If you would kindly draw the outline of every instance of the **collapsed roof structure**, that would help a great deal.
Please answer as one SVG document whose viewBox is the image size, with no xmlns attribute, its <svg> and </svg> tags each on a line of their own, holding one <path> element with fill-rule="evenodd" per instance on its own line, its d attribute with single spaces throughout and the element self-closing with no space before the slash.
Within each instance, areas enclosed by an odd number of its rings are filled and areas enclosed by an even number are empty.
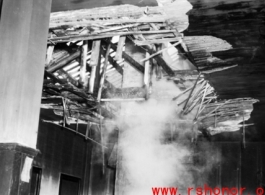
<svg viewBox="0 0 265 195">
<path fill-rule="evenodd" d="M 130 5 L 116 6 L 51 13 L 44 86 L 43 91 L 42 108 L 52 108 L 56 114 L 63 116 L 63 121 L 49 121 L 65 126 L 76 120 L 86 123 L 103 124 L 106 119 L 114 118 L 119 110 L 119 102 L 128 101 L 144 101 L 153 97 L 151 93 L 156 93 L 155 88 L 151 83 L 154 76 L 158 79 L 167 80 L 173 83 L 182 91 L 174 96 L 165 93 L 163 97 L 177 102 L 176 106 L 180 107 L 180 113 L 184 118 L 194 111 L 192 123 L 199 124 L 199 132 L 206 132 L 212 135 L 226 131 L 235 131 L 246 126 L 245 121 L 249 119 L 253 109 L 253 105 L 257 100 L 250 98 L 245 98 L 225 100 L 219 100 L 217 95 L 207 79 L 207 74 L 236 66 L 226 65 L 226 62 L 213 56 L 211 52 L 232 49 L 231 45 L 225 41 L 211 36 L 184 36 L 182 32 L 188 27 L 188 19 L 186 13 L 192 6 L 185 1 L 164 2 L 157 7 L 138 7 Z M 124 80 L 131 80 L 129 86 Z"/>
<path fill-rule="evenodd" d="M 42 122 L 52 123 L 74 132 L 95 144 L 95 154 L 99 152 L 103 175 L 106 170 L 105 166 L 116 168 L 115 194 L 123 194 L 129 190 L 134 189 L 125 159 L 134 161 L 136 157 L 128 156 L 129 152 L 122 149 L 123 142 L 134 142 L 133 145 L 137 145 L 136 153 L 140 152 L 139 146 L 145 147 L 137 137 L 138 132 L 129 132 L 141 130 L 139 134 L 143 133 L 142 128 L 153 128 L 155 132 L 157 124 L 150 127 L 138 125 L 145 120 L 155 120 L 151 123 L 166 123 L 164 127 L 166 136 L 163 142 L 179 142 L 188 140 L 195 144 L 198 138 L 209 137 L 219 133 L 237 131 L 251 125 L 246 123 L 253 110 L 253 104 L 259 101 L 250 97 L 224 100 L 219 98 L 217 93 L 207 78 L 211 73 L 235 67 L 237 66 L 214 56 L 212 52 L 232 49 L 232 45 L 221 39 L 211 36 L 186 36 L 182 33 L 188 26 L 188 18 L 186 14 L 192 7 L 188 1 L 178 1 L 169 2 L 158 2 L 159 6 L 155 7 L 138 7 L 130 5 L 125 5 L 51 13 L 42 101 L 42 109 L 52 110 L 58 117 L 41 118 Z M 160 110 L 159 104 L 153 104 L 155 110 L 145 107 L 145 103 L 153 100 L 170 104 L 174 109 L 170 120 L 160 120 L 167 114 Z M 118 134 L 122 134 L 113 139 L 108 139 L 110 128 L 117 130 Z M 126 123 L 127 117 L 137 120 L 128 125 L 120 124 L 120 118 Z M 147 137 L 152 135 L 144 135 L 144 143 L 151 142 Z M 123 137 L 126 128 L 129 141 Z M 81 124 L 86 126 L 85 131 L 80 128 Z M 136 194 L 145 194 L 142 190 Z M 144 162 L 139 160 L 139 167 Z M 243 132 L 243 144 L 245 139 Z M 187 164 L 190 160 L 184 160 Z M 139 110 L 138 105 L 143 107 Z M 140 127 L 135 129 L 131 126 Z"/>
</svg>

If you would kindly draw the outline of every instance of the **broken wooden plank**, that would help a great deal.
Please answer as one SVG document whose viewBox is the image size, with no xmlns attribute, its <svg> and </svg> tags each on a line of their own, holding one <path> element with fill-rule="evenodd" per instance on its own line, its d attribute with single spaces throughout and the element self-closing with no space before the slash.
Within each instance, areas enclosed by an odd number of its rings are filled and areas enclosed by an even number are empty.
<svg viewBox="0 0 265 195">
<path fill-rule="evenodd" d="M 66 65 L 80 56 L 81 52 L 82 51 L 78 50 L 77 51 L 71 54 L 71 55 L 61 59 L 60 61 L 53 65 L 52 65 L 46 69 L 48 73 L 49 72 L 52 73 L 66 66 Z"/>
</svg>

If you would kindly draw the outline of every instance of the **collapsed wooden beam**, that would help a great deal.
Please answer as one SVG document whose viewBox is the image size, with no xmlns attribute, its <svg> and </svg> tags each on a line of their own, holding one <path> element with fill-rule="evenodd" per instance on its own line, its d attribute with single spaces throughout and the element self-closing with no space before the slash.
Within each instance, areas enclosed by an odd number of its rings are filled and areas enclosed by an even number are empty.
<svg viewBox="0 0 265 195">
<path fill-rule="evenodd" d="M 165 51 L 170 48 L 174 47 L 180 44 L 182 42 L 180 41 L 177 42 L 172 45 L 170 45 L 170 46 L 160 50 L 156 52 L 151 55 L 150 55 L 147 57 L 141 60 L 141 62 L 143 62 L 150 59 L 151 58 L 152 58 L 157 55 L 163 53 L 163 51 Z"/>
<path fill-rule="evenodd" d="M 122 75 L 123 75 L 123 69 L 117 62 L 114 58 L 109 55 L 108 58 L 109 63 Z M 102 52 L 102 53 L 105 57 L 106 54 L 106 51 L 103 47 Z"/>
<path fill-rule="evenodd" d="M 56 82 L 60 84 L 66 84 L 67 82 L 67 80 L 58 78 L 58 77 L 53 74 L 49 72 L 48 73 L 46 69 L 45 71 L 45 76 L 49 77 L 51 79 L 56 83 Z"/>
<path fill-rule="evenodd" d="M 80 56 L 81 52 L 82 51 L 78 50 L 77 51 L 73 53 L 69 56 L 66 57 L 62 59 L 57 63 L 53 65 L 52 65 L 46 69 L 48 73 L 49 72 L 52 73 L 66 66 L 67 64 L 68 66 L 68 63 L 74 60 Z"/>
<path fill-rule="evenodd" d="M 174 71 L 169 67 L 162 57 L 158 55 L 159 56 L 154 56 L 154 58 L 159 65 L 160 66 L 162 67 L 165 72 L 169 75 L 174 75 Z M 155 51 L 153 49 L 149 48 L 147 48 L 149 53 L 154 53 Z"/>
<path fill-rule="evenodd" d="M 76 87 L 79 87 L 79 85 L 78 81 L 73 78 L 68 72 L 62 69 L 58 70 L 57 69 L 57 73 L 70 83 Z"/>
<path fill-rule="evenodd" d="M 127 61 L 137 70 L 141 73 L 144 74 L 144 68 L 140 63 L 135 60 L 129 55 L 124 51 L 122 53 L 122 57 Z M 117 50 L 117 46 L 113 44 L 111 44 L 111 48 L 114 50 Z"/>
<path fill-rule="evenodd" d="M 154 55 L 154 58 L 158 64 L 158 65 L 162 67 L 165 72 L 169 75 L 174 75 L 174 73 L 172 69 L 171 69 L 160 55 L 156 55 L 155 57 Z M 151 54 L 156 53 L 156 52 L 151 45 L 146 45 L 148 46 L 144 46 L 144 47 L 150 55 Z M 140 34 L 139 36 L 142 40 L 146 40 L 144 36 L 142 35 L 144 34 Z M 175 30 L 174 31 L 175 33 Z"/>
<path fill-rule="evenodd" d="M 125 60 L 129 62 L 130 64 L 131 65 L 137 70 L 141 73 L 144 74 L 144 68 L 140 63 L 135 60 L 129 55 L 125 52 L 123 52 L 122 56 L 123 56 Z"/>
</svg>

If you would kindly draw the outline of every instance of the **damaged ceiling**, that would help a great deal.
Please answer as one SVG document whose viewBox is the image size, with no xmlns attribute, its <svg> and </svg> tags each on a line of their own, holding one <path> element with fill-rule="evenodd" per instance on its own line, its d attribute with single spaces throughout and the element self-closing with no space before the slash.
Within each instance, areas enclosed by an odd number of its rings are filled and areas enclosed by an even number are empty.
<svg viewBox="0 0 265 195">
<path fill-rule="evenodd" d="M 199 124 L 202 134 L 206 129 L 208 134 L 212 135 L 227 131 L 236 131 L 236 139 L 241 139 L 240 126 L 249 135 L 249 128 L 253 127 L 252 122 L 245 122 L 249 119 L 253 109 L 252 104 L 256 103 L 259 99 L 252 99 L 252 93 L 235 92 L 234 88 L 238 82 L 230 83 L 231 79 L 237 80 L 238 76 L 234 72 L 242 67 L 251 49 L 253 61 L 255 61 L 262 47 L 249 45 L 249 48 L 239 47 L 231 37 L 217 28 L 223 18 L 222 14 L 230 14 L 233 22 L 233 15 L 237 20 L 242 14 L 231 13 L 229 6 L 239 6 L 240 13 L 244 9 L 256 9 L 262 20 L 262 9 L 258 9 L 262 4 L 244 3 L 232 3 L 228 6 L 218 3 L 191 2 L 193 6 L 182 1 L 164 3 L 163 7 L 159 6 L 151 7 L 138 7 L 130 5 L 126 5 L 52 13 L 49 33 L 42 108 L 52 108 L 55 114 L 63 117 L 56 121 L 48 120 L 63 126 L 69 125 L 78 121 L 82 123 L 92 123 L 99 125 L 107 118 L 112 119 L 118 111 L 120 101 L 143 101 L 151 97 L 152 77 L 157 79 L 168 80 L 175 84 L 182 92 L 176 96 L 168 96 L 179 106 L 183 106 L 180 114 L 185 115 L 196 109 L 194 122 Z M 126 89 L 123 82 L 124 78 L 132 78 Z M 213 17 L 211 10 L 221 10 L 219 15 Z M 234 95 L 227 96 L 229 90 L 234 91 Z M 252 44 L 262 44 L 258 41 L 252 41 Z M 185 13 L 189 10 L 189 18 Z M 245 42 L 241 40 L 240 47 Z M 253 32 L 251 36 L 257 36 Z M 133 71 L 127 71 L 132 67 Z M 242 57 L 242 53 L 247 55 Z M 57 103 L 53 103 L 56 98 Z"/>
<path fill-rule="evenodd" d="M 265 134 L 264 132 L 265 124 L 263 119 L 265 106 L 264 81 L 264 59 L 265 47 L 264 43 L 265 37 L 265 13 L 264 6 L 265 2 L 260 0 L 246 1 L 241 0 L 225 1 L 216 0 L 210 1 L 189 0 L 194 7 L 188 14 L 190 23 L 189 27 L 185 32 L 185 36 L 196 36 L 209 35 L 220 38 L 231 44 L 233 48 L 223 51 L 213 51 L 212 54 L 215 58 L 221 59 L 226 65 L 237 65 L 236 67 L 227 70 L 214 73 L 207 77 L 221 98 L 226 99 L 232 98 L 251 97 L 258 99 L 258 103 L 254 105 L 254 110 L 249 121 L 256 125 L 247 127 L 246 136 L 247 141 L 265 141 Z M 236 132 L 232 134 L 224 134 L 215 136 L 213 140 L 232 141 L 238 141 L 241 137 L 241 132 Z M 201 67 L 202 69 L 216 65 L 210 62 Z"/>
</svg>

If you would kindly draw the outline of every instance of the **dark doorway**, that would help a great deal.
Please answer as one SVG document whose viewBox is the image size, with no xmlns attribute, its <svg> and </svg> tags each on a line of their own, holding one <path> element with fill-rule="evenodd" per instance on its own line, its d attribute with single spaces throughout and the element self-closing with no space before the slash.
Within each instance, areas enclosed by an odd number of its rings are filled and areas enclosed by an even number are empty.
<svg viewBox="0 0 265 195">
<path fill-rule="evenodd" d="M 41 178 L 42 171 L 41 169 L 36 167 L 32 167 L 31 179 L 30 190 L 30 195 L 39 195 L 40 188 Z"/>
<path fill-rule="evenodd" d="M 79 195 L 80 181 L 80 179 L 75 177 L 63 174 L 61 174 L 60 184 L 60 188 L 59 195 Z"/>
</svg>

